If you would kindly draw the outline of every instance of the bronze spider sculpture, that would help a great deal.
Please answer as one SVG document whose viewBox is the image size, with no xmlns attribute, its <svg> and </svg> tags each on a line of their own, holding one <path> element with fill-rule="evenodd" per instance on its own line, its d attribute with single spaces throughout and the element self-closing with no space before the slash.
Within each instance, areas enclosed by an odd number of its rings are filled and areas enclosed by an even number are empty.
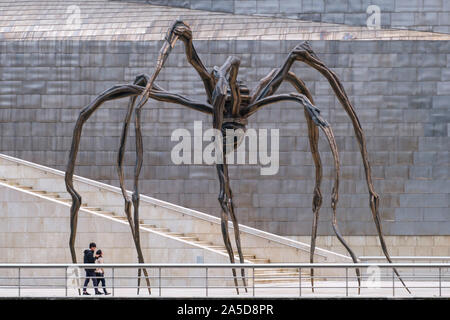
<svg viewBox="0 0 450 320">
<path fill-rule="evenodd" d="M 338 201 L 339 173 L 340 167 L 338 151 L 333 132 L 328 122 L 321 117 L 319 109 L 314 106 L 313 98 L 303 81 L 289 70 L 295 61 L 303 62 L 320 72 L 328 81 L 352 122 L 362 157 L 369 194 L 369 203 L 382 248 L 387 260 L 391 261 L 383 235 L 379 210 L 379 196 L 374 190 L 364 134 L 360 122 L 338 77 L 318 57 L 307 42 L 298 45 L 289 53 L 282 66 L 274 69 L 260 81 L 256 88 L 251 92 L 237 78 L 240 61 L 237 57 L 230 56 L 221 67 L 215 66 L 211 73 L 207 71 L 194 48 L 191 30 L 187 24 L 177 19 L 168 31 L 163 46 L 160 51 L 155 70 L 151 76 L 143 75 L 137 76 L 133 84 L 116 85 L 102 93 L 81 111 L 74 129 L 72 143 L 65 177 L 66 187 L 72 198 L 70 221 L 71 233 L 69 243 L 73 262 L 76 263 L 76 256 L 74 247 L 76 232 L 78 211 L 82 202 L 81 197 L 73 187 L 73 175 L 83 125 L 89 118 L 104 102 L 121 98 L 130 97 L 127 112 L 124 120 L 117 162 L 117 167 L 121 190 L 125 201 L 125 213 L 129 223 L 137 252 L 139 263 L 144 263 L 139 234 L 139 177 L 143 161 L 143 144 L 141 130 L 141 110 L 149 98 L 181 105 L 211 115 L 214 128 L 223 132 L 227 129 L 245 129 L 249 117 L 264 106 L 283 101 L 294 101 L 303 106 L 308 128 L 309 143 L 315 167 L 315 185 L 312 205 L 313 217 L 310 258 L 313 264 L 316 241 L 319 212 L 322 202 L 322 196 L 320 188 L 322 177 L 322 167 L 320 155 L 318 150 L 319 128 L 323 131 L 329 144 L 334 160 L 335 174 L 331 205 L 333 211 L 332 224 L 335 234 L 349 253 L 354 262 L 358 264 L 358 259 L 340 233 L 337 225 L 336 208 Z M 206 103 L 191 100 L 183 96 L 166 91 L 156 84 L 155 81 L 175 44 L 179 39 L 184 42 L 187 59 L 202 79 L 207 98 Z M 236 245 L 240 262 L 244 263 L 238 223 L 233 203 L 226 157 L 222 155 L 222 162 L 216 165 L 220 187 L 218 199 L 222 209 L 221 224 L 223 239 L 231 263 L 236 262 L 231 243 L 228 228 L 228 217 L 232 220 Z M 124 187 L 123 161 L 128 130 L 134 109 L 135 112 L 136 158 L 134 177 L 134 189 L 131 201 Z M 275 94 L 279 86 L 286 80 L 295 87 L 298 93 L 282 94 Z M 239 293 L 236 271 L 232 269 L 236 291 Z M 142 268 L 147 282 L 147 287 L 150 293 L 150 283 L 147 271 Z M 246 291 L 247 285 L 243 268 L 240 273 Z M 356 269 L 359 288 L 361 284 L 360 270 Z M 405 288 L 409 291 L 396 269 L 394 270 Z M 314 291 L 314 273 L 311 269 L 311 283 Z M 141 279 L 141 270 L 139 270 L 138 287 Z M 135 208 L 132 216 L 130 206 Z M 224 149 L 227 142 L 223 140 Z M 138 96 L 139 100 L 135 107 Z"/>
</svg>

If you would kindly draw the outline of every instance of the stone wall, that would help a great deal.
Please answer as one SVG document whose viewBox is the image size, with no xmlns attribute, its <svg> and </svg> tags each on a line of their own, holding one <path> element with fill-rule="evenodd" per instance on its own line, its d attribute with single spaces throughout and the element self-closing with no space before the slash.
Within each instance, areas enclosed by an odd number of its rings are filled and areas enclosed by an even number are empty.
<svg viewBox="0 0 450 320">
<path fill-rule="evenodd" d="M 448 42 L 430 41 L 312 41 L 312 46 L 323 60 L 339 75 L 355 107 L 366 132 L 376 189 L 381 194 L 381 208 L 385 233 L 389 235 L 450 235 L 449 188 L 449 144 L 450 50 Z M 41 41 L 1 41 L 0 46 L 0 152 L 63 170 L 67 160 L 73 127 L 80 110 L 102 91 L 117 83 L 131 82 L 137 74 L 152 71 L 161 42 Z M 234 165 L 230 169 L 238 216 L 241 223 L 282 235 L 297 236 L 310 234 L 312 191 L 314 187 L 314 167 L 310 155 L 303 112 L 294 103 L 284 103 L 261 110 L 249 120 L 249 128 L 280 128 L 280 170 L 275 176 L 261 176 L 258 165 Z M 208 116 L 173 105 L 153 102 L 147 104 L 143 117 L 145 155 L 142 173 L 141 193 L 216 215 L 220 213 L 217 195 L 219 190 L 215 167 L 205 165 L 173 165 L 169 152 L 176 143 L 169 140 L 173 129 L 184 127 L 192 130 L 194 120 L 202 120 L 204 129 L 212 123 Z M 338 214 L 343 233 L 347 235 L 374 235 L 375 231 L 369 207 L 362 163 L 349 119 L 335 98 L 327 82 L 314 70 L 298 63 L 293 70 L 306 81 L 324 115 L 334 127 L 342 162 L 340 197 Z M 85 125 L 76 174 L 118 185 L 115 162 L 127 100 L 117 100 L 105 104 Z M 196 46 L 207 68 L 223 63 L 228 55 L 234 54 L 242 58 L 240 77 L 253 89 L 257 81 L 279 64 L 296 42 L 291 41 L 197 41 Z M 204 100 L 200 79 L 186 61 L 182 46 L 177 46 L 158 80 L 159 84 L 169 90 Z M 320 146 L 324 169 L 323 193 L 324 200 L 319 231 L 321 235 L 332 235 L 330 201 L 333 163 L 325 142 L 322 138 Z M 130 138 L 126 156 L 127 183 L 130 189 L 134 162 L 134 139 Z M 292 92 L 292 88 L 285 84 L 279 92 Z"/>
<path fill-rule="evenodd" d="M 239 14 L 263 15 L 330 23 L 336 23 L 357 26 L 366 26 L 367 19 L 372 13 L 365 13 L 370 5 L 376 5 L 380 8 L 381 28 L 404 28 L 425 31 L 431 31 L 445 33 L 450 33 L 450 2 L 443 0 L 223 0 L 219 1 L 215 0 L 136 0 L 153 4 L 174 6 L 195 9 L 225 12 Z"/>
</svg>

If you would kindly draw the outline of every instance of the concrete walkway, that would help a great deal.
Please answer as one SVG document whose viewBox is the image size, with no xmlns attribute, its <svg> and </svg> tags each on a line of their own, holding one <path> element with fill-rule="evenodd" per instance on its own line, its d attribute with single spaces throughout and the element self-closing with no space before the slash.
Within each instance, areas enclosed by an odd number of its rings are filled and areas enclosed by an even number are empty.
<svg viewBox="0 0 450 320">
<path fill-rule="evenodd" d="M 244 298 L 260 297 L 272 297 L 276 298 L 289 297 L 299 297 L 301 292 L 301 296 L 310 298 L 315 297 L 319 298 L 328 297 L 346 297 L 346 283 L 343 281 L 320 281 L 315 284 L 315 293 L 311 291 L 310 283 L 303 283 L 301 291 L 297 284 L 291 283 L 283 284 L 257 285 L 253 294 L 253 288 L 249 287 L 248 292 L 244 293 L 242 289 L 239 296 L 237 296 L 235 288 L 208 288 L 208 297 L 238 297 Z M 399 283 L 395 282 L 395 290 L 392 290 L 392 281 L 383 281 L 380 288 L 369 288 L 363 287 L 359 296 L 357 290 L 357 282 L 349 282 L 348 297 L 402 297 L 406 298 L 411 297 L 446 297 L 450 298 L 450 282 L 442 282 L 440 291 L 438 282 L 415 281 L 417 282 L 408 281 L 408 286 L 412 292 L 410 295 Z M 149 295 L 145 288 L 141 289 L 140 293 L 138 296 L 135 288 L 115 288 L 114 293 L 114 297 L 140 297 L 144 298 L 155 297 L 206 297 L 206 288 L 162 288 L 160 289 L 156 287 L 152 289 L 152 295 Z M 35 289 L 20 288 L 20 297 L 66 297 L 66 290 L 63 288 L 59 289 L 47 288 Z M 6 288 L 4 287 L 0 289 L 0 297 L 18 297 L 19 292 L 17 287 L 12 287 Z M 75 297 L 79 295 L 76 289 L 71 288 L 67 290 L 67 297 Z M 97 297 L 94 295 L 81 297 L 85 298 Z M 93 293 L 92 287 L 89 287 L 88 292 Z M 113 295 L 107 297 L 100 296 L 104 298 L 113 297 Z"/>
</svg>

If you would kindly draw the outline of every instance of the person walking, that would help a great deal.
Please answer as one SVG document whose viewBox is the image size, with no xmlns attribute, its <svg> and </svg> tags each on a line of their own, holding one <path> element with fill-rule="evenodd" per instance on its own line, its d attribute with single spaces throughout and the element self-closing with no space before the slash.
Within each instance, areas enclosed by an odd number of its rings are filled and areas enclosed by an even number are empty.
<svg viewBox="0 0 450 320">
<path fill-rule="evenodd" d="M 96 296 L 97 295 L 101 295 L 102 293 L 98 290 L 98 286 L 97 279 L 95 273 L 95 268 L 91 269 L 92 268 L 86 268 L 85 271 L 86 273 L 86 277 L 83 288 L 83 295 L 90 295 L 87 291 L 87 287 L 89 283 L 90 280 L 92 279 L 93 284 Z M 96 260 L 94 253 L 96 249 L 96 244 L 92 242 L 92 243 L 89 244 L 89 249 L 84 250 L 84 262 L 85 264 L 92 263 L 94 264 Z"/>
<path fill-rule="evenodd" d="M 107 292 L 106 288 L 106 284 L 104 274 L 104 269 L 99 266 L 95 269 L 95 273 L 97 280 L 97 285 L 100 285 L 101 282 L 102 286 L 105 295 L 109 295 L 111 294 Z M 95 263 L 98 264 L 102 264 L 104 263 L 103 258 L 103 254 L 102 250 L 98 249 L 96 253 L 96 259 Z"/>
</svg>

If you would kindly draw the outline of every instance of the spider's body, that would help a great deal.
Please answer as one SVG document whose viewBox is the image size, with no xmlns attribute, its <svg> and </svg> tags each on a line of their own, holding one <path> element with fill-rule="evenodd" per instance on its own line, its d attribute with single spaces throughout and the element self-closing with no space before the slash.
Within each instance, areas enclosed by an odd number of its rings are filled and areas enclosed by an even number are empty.
<svg viewBox="0 0 450 320">
<path fill-rule="evenodd" d="M 328 81 L 352 122 L 363 160 L 369 194 L 369 203 L 384 254 L 389 262 L 391 261 L 382 232 L 379 210 L 379 197 L 373 187 L 364 133 L 355 111 L 338 77 L 316 55 L 307 42 L 301 43 L 290 52 L 282 65 L 273 69 L 251 92 L 243 82 L 237 80 L 240 58 L 231 56 L 227 59 L 222 66 L 213 68 L 212 72 L 208 72 L 197 54 L 192 41 L 192 31 L 183 21 L 175 21 L 169 30 L 159 54 L 154 72 L 151 76 L 143 75 L 137 76 L 133 84 L 114 86 L 101 94 L 90 104 L 82 110 L 75 126 L 70 155 L 65 178 L 67 190 L 72 195 L 70 248 L 73 262 L 77 262 L 74 248 L 78 211 L 81 205 L 81 197 L 73 187 L 73 176 L 83 125 L 89 118 L 104 102 L 129 96 L 130 100 L 124 122 L 117 162 L 120 185 L 125 202 L 125 211 L 138 254 L 138 261 L 143 264 L 144 260 L 140 244 L 139 229 L 139 177 L 143 159 L 143 144 L 141 130 L 141 111 L 148 99 L 178 104 L 211 115 L 213 128 L 225 133 L 226 129 L 245 129 L 249 117 L 263 107 L 277 102 L 292 101 L 303 107 L 307 122 L 310 147 L 315 166 L 316 180 L 312 204 L 313 214 L 310 261 L 313 262 L 319 215 L 319 211 L 322 204 L 321 184 L 322 176 L 322 166 L 318 148 L 319 128 L 327 138 L 334 160 L 335 173 L 331 205 L 333 212 L 332 225 L 337 237 L 349 253 L 355 263 L 359 261 L 339 232 L 336 213 L 338 198 L 340 165 L 338 151 L 333 132 L 328 122 L 321 117 L 320 111 L 314 104 L 313 97 L 303 81 L 289 70 L 295 62 L 303 62 L 320 72 Z M 187 59 L 197 72 L 203 81 L 207 102 L 193 101 L 181 95 L 169 92 L 157 85 L 156 80 L 177 40 L 184 42 Z M 216 165 L 220 186 L 218 199 L 222 209 L 221 221 L 223 240 L 231 262 L 235 261 L 228 228 L 228 218 L 232 219 L 237 250 L 240 262 L 244 263 L 239 231 L 239 227 L 233 203 L 226 157 L 222 155 L 222 161 Z M 136 158 L 133 195 L 130 199 L 124 185 L 123 162 L 127 135 L 133 111 L 135 112 Z M 277 90 L 285 80 L 295 87 L 296 92 L 288 94 L 276 94 Z M 238 138 L 231 141 L 223 139 L 223 148 L 232 143 L 235 149 L 239 143 Z M 242 279 L 246 290 L 245 272 L 241 269 Z M 143 269 L 148 288 L 150 284 L 145 268 Z M 236 271 L 233 270 L 234 280 L 238 291 Z M 356 270 L 360 284 L 360 269 Z M 313 285 L 313 270 L 311 270 L 311 281 Z M 131 209 L 132 205 L 135 211 L 132 216 Z M 402 280 L 395 269 L 394 270 L 404 285 Z"/>
<path fill-rule="evenodd" d="M 238 95 L 237 99 L 239 103 L 238 107 L 233 114 L 233 102 L 235 98 L 231 95 L 231 91 L 232 90 L 228 89 L 226 94 L 224 107 L 223 117 L 223 121 L 221 129 L 223 136 L 226 141 L 224 143 L 227 145 L 233 145 L 234 149 L 237 147 L 242 140 L 237 138 L 232 142 L 227 141 L 227 137 L 226 134 L 227 130 L 242 130 L 242 132 L 246 132 L 246 126 L 248 122 L 247 118 L 241 116 L 240 111 L 247 107 L 250 102 L 249 88 L 241 81 L 237 81 L 236 83 L 238 87 Z"/>
</svg>

